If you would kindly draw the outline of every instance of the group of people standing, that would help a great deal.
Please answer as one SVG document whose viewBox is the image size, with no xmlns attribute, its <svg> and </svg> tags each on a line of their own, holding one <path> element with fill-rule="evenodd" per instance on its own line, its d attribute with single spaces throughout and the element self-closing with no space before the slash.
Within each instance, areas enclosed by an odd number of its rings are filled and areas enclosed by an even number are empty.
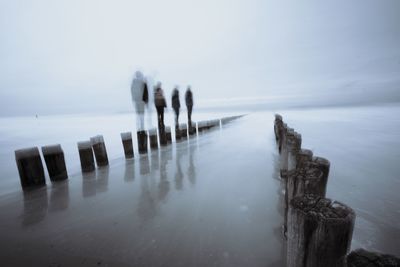
<svg viewBox="0 0 400 267">
<path fill-rule="evenodd" d="M 149 96 L 148 83 L 141 72 L 137 71 L 131 85 L 132 100 L 134 105 L 137 116 L 137 130 L 144 130 L 144 116 L 145 108 L 149 103 Z M 167 106 L 167 102 L 164 95 L 161 82 L 158 82 L 154 88 L 154 102 L 156 109 L 157 113 L 158 125 L 159 129 L 164 130 L 165 126 L 164 121 L 164 111 Z M 172 107 L 174 111 L 175 115 L 175 127 L 179 129 L 179 120 L 180 106 L 179 90 L 177 86 L 173 90 L 171 99 Z M 189 85 L 185 94 L 185 103 L 187 108 L 188 118 L 188 122 L 189 130 L 193 129 L 192 128 L 192 124 L 191 117 L 193 106 L 193 94 Z"/>
</svg>

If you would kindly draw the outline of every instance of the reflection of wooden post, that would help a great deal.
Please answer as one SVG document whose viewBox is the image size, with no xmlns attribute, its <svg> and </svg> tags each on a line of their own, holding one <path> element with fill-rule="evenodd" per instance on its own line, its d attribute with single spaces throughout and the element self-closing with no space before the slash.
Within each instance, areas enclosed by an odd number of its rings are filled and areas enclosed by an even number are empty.
<svg viewBox="0 0 400 267">
<path fill-rule="evenodd" d="M 171 127 L 167 126 L 165 128 L 167 142 L 170 143 L 172 143 L 172 140 Z"/>
<path fill-rule="evenodd" d="M 90 141 L 81 141 L 83 142 L 78 142 L 78 147 L 81 165 L 82 172 L 90 172 L 94 170 L 95 168 L 94 158 L 93 154 L 92 145 Z"/>
<path fill-rule="evenodd" d="M 150 143 L 150 148 L 153 149 L 158 149 L 158 140 L 157 129 L 151 129 L 148 131 Z"/>
<path fill-rule="evenodd" d="M 293 199 L 290 203 L 290 211 L 288 219 L 287 267 L 317 267 L 344 266 L 346 254 L 348 253 L 350 247 L 354 225 L 355 218 L 355 214 L 352 209 L 341 203 L 333 201 L 329 199 L 318 197 L 311 195 L 304 195 Z"/>
<path fill-rule="evenodd" d="M 132 139 L 132 133 L 130 132 L 124 132 L 126 133 L 121 133 L 121 137 L 124 150 L 125 157 L 126 159 L 133 158 L 134 156 L 133 144 Z"/>
<path fill-rule="evenodd" d="M 180 129 L 180 134 L 182 138 L 186 138 L 188 137 L 187 126 L 184 122 L 182 125 L 181 123 L 179 127 Z"/>
<path fill-rule="evenodd" d="M 147 136 L 146 131 L 142 130 L 138 131 L 137 130 L 137 134 L 138 148 L 139 154 L 143 154 L 147 153 Z"/>
<path fill-rule="evenodd" d="M 31 147 L 33 148 L 20 149 L 15 151 L 15 157 L 19 173 L 20 179 L 21 184 L 23 188 L 26 188 L 32 186 L 46 185 L 44 171 L 39 151 L 37 147 Z"/>
<path fill-rule="evenodd" d="M 50 179 L 53 181 L 64 180 L 68 178 L 67 170 L 66 168 L 64 154 L 60 144 L 57 145 L 47 146 L 42 147 L 42 151 L 46 164 Z"/>
<path fill-rule="evenodd" d="M 92 147 L 93 149 L 96 161 L 98 167 L 105 166 L 109 165 L 108 164 L 108 158 L 106 149 L 103 137 L 102 135 L 98 135 L 96 136 L 91 138 Z"/>
</svg>

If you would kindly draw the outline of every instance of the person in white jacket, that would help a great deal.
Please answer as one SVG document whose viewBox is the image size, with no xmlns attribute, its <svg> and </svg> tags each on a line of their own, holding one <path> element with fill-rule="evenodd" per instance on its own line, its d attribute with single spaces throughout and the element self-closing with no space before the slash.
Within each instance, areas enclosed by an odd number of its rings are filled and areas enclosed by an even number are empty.
<svg viewBox="0 0 400 267">
<path fill-rule="evenodd" d="M 131 90 L 132 100 L 135 110 L 137 117 L 136 124 L 138 132 L 139 131 L 144 130 L 144 115 L 145 105 L 147 104 L 148 98 L 148 94 L 147 90 L 143 76 L 143 75 L 140 71 L 136 71 L 135 76 L 135 77 L 132 82 L 131 86 Z"/>
</svg>

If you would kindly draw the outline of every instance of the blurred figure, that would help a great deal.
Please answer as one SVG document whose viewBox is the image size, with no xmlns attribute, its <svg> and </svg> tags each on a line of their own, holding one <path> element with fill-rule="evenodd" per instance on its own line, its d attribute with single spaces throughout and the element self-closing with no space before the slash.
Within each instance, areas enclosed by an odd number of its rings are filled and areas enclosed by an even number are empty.
<svg viewBox="0 0 400 267">
<path fill-rule="evenodd" d="M 148 130 L 149 129 L 153 128 L 152 114 L 153 110 L 152 111 L 153 107 L 152 105 L 154 102 L 154 98 L 153 100 L 154 94 L 150 93 L 150 91 L 148 91 L 148 98 L 147 107 L 145 111 L 146 113 L 146 119 L 145 119 Z M 154 88 L 154 81 L 153 76 L 149 75 L 146 75 L 145 80 L 146 84 L 148 89 L 153 88 Z"/>
<path fill-rule="evenodd" d="M 178 128 L 179 126 L 179 113 L 180 107 L 179 92 L 178 87 L 175 87 L 172 94 L 172 107 L 175 113 L 175 127 Z"/>
<path fill-rule="evenodd" d="M 144 80 L 143 75 L 140 71 L 137 71 L 131 85 L 132 102 L 133 102 L 137 116 L 137 119 L 136 124 L 137 130 L 144 130 L 144 113 L 145 105 L 147 104 L 148 100 L 148 93 L 147 86 Z"/>
<path fill-rule="evenodd" d="M 193 105 L 193 95 L 190 86 L 188 86 L 188 87 L 185 94 L 185 101 L 187 109 L 188 115 L 188 120 L 189 130 L 192 130 L 192 124 L 191 117 Z"/>
<path fill-rule="evenodd" d="M 154 100 L 157 112 L 158 123 L 158 127 L 161 129 L 164 129 L 164 108 L 166 108 L 167 107 L 166 102 L 163 91 L 161 87 L 161 83 L 159 82 L 156 87 L 154 95 Z"/>
</svg>

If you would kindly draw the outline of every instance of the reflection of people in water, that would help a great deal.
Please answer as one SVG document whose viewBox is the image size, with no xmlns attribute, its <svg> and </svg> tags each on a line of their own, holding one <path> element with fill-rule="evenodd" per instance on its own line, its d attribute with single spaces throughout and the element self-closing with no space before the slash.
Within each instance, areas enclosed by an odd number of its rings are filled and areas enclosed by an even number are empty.
<svg viewBox="0 0 400 267">
<path fill-rule="evenodd" d="M 166 151 L 162 150 L 161 152 L 160 169 L 160 179 L 158 187 L 159 187 L 159 193 L 158 195 L 159 201 L 165 201 L 169 191 L 170 187 L 169 180 L 168 182 L 167 175 L 167 160 L 168 162 Z"/>
<path fill-rule="evenodd" d="M 180 162 L 180 160 L 183 150 L 182 152 L 182 148 L 176 150 L 176 164 L 175 181 L 175 186 L 176 190 L 181 190 L 183 187 L 183 174 Z M 186 147 L 183 148 L 186 150 Z"/>
<path fill-rule="evenodd" d="M 193 159 L 193 155 L 195 151 L 196 147 L 196 146 L 192 144 L 189 148 L 189 165 L 187 173 L 188 173 L 188 179 L 193 186 L 196 182 L 196 172 L 194 163 Z"/>
<path fill-rule="evenodd" d="M 147 176 L 141 176 L 140 179 L 140 189 L 141 187 L 140 197 L 137 208 L 137 212 L 140 218 L 141 218 L 145 221 L 151 219 L 155 216 L 157 211 L 156 208 L 156 203 L 153 197 L 149 188 L 148 181 L 149 177 Z"/>
<path fill-rule="evenodd" d="M 140 167 L 139 165 L 140 174 L 143 175 L 148 174 L 150 171 L 150 164 L 147 154 L 146 155 L 142 155 L 140 158 Z"/>
</svg>

